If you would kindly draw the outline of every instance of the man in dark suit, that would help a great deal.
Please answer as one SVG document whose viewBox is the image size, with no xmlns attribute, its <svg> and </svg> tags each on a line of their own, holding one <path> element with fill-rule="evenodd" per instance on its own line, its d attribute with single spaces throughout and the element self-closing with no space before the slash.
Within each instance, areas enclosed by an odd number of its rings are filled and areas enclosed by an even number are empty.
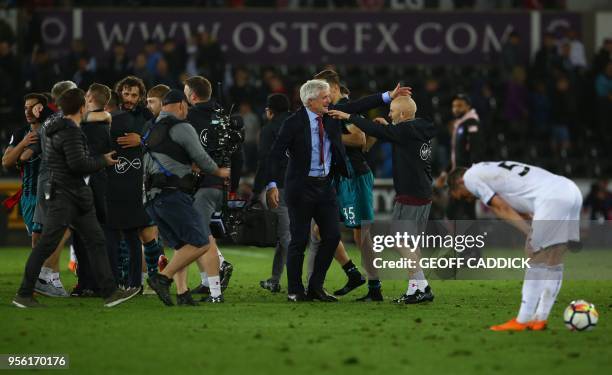
<svg viewBox="0 0 612 375">
<path fill-rule="evenodd" d="M 268 96 L 266 106 L 265 113 L 266 117 L 269 122 L 264 126 L 260 133 L 258 169 L 254 179 L 253 194 L 255 203 L 259 202 L 260 193 L 264 191 L 267 177 L 268 160 L 269 154 L 284 122 L 291 114 L 289 111 L 290 105 L 289 99 L 285 94 L 276 93 Z M 284 197 L 283 181 L 279 180 L 277 184 L 279 191 L 280 200 L 277 208 L 270 210 L 278 217 L 277 234 L 277 242 L 273 261 L 271 278 L 260 281 L 260 286 L 274 293 L 281 292 L 280 279 L 285 267 L 291 235 L 290 232 L 290 222 L 288 210 Z M 287 155 L 281 155 L 280 166 L 280 172 L 283 177 L 286 171 L 288 160 Z"/>
<path fill-rule="evenodd" d="M 268 158 L 269 169 L 268 173 L 267 198 L 271 209 L 279 206 L 279 192 L 275 182 L 282 178 L 280 161 L 287 150 L 289 155 L 285 184 L 285 197 L 289 211 L 291 235 L 287 263 L 288 291 L 288 300 L 296 302 L 312 300 L 335 302 L 336 298 L 326 293 L 323 288 L 324 280 L 340 238 L 336 194 L 332 184 L 332 176 L 339 173 L 347 177 L 346 154 L 341 138 L 342 130 L 341 122 L 325 115 L 329 109 L 337 109 L 351 113 L 360 113 L 387 103 L 397 96 L 410 95 L 410 88 L 396 87 L 393 91 L 369 96 L 354 102 L 350 102 L 331 107 L 330 88 L 327 82 L 319 80 L 310 80 L 300 87 L 300 97 L 304 106 L 286 120 L 281 129 Z M 321 243 L 319 251 L 316 256 L 313 274 L 309 281 L 308 294 L 305 294 L 302 279 L 302 271 L 305 247 L 308 241 L 312 218 L 320 228 Z"/>
</svg>

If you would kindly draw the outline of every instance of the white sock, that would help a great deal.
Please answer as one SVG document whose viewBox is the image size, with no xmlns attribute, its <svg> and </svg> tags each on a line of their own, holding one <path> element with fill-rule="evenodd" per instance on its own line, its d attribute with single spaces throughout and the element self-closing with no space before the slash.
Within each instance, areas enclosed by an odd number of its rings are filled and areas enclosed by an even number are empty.
<svg viewBox="0 0 612 375">
<path fill-rule="evenodd" d="M 73 245 L 71 245 L 70 248 L 70 261 L 72 261 L 76 262 L 77 260 Z"/>
<path fill-rule="evenodd" d="M 39 276 L 39 278 L 45 281 L 50 282 L 52 281 L 52 277 L 51 276 L 53 272 L 53 271 L 51 268 L 43 266 L 41 269 Z"/>
<path fill-rule="evenodd" d="M 408 288 L 406 292 L 407 295 L 411 295 L 415 293 L 417 289 L 423 292 L 428 285 L 428 283 L 426 279 L 422 270 L 419 270 L 412 275 L 414 276 L 410 279 L 409 280 L 408 284 Z"/>
<path fill-rule="evenodd" d="M 522 291 L 522 297 L 521 304 L 517 318 L 518 323 L 526 323 L 534 319 L 536 309 L 546 283 L 547 273 L 547 266 L 540 264 L 535 264 L 526 270 Z"/>
<path fill-rule="evenodd" d="M 222 265 L 225 260 L 224 256 L 222 254 L 218 248 L 217 247 L 217 251 L 219 259 L 219 264 Z"/>
<path fill-rule="evenodd" d="M 547 266 L 547 275 L 544 288 L 535 314 L 535 320 L 546 321 L 556 300 L 556 298 L 561 288 L 562 283 L 564 266 L 562 264 L 554 266 Z"/>
<path fill-rule="evenodd" d="M 210 290 L 210 295 L 213 297 L 217 297 L 221 295 L 221 289 L 220 280 L 219 276 L 211 276 L 213 277 L 208 277 L 208 281 Z"/>
<path fill-rule="evenodd" d="M 147 278 L 147 274 L 146 272 L 142 272 L 141 275 L 141 281 L 144 286 L 145 281 Z"/>
<path fill-rule="evenodd" d="M 209 286 L 209 284 L 208 277 L 206 272 L 200 272 L 201 278 L 201 284 L 205 286 Z"/>
<path fill-rule="evenodd" d="M 54 286 L 58 288 L 63 288 L 63 286 L 60 279 L 60 276 L 59 272 L 54 272 L 50 274 L 50 278 L 51 277 L 50 281 L 53 285 Z"/>
</svg>

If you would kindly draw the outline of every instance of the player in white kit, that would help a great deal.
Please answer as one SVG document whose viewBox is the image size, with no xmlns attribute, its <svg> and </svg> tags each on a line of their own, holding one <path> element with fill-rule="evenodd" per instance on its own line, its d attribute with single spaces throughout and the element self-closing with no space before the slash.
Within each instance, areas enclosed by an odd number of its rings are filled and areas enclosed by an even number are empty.
<svg viewBox="0 0 612 375">
<path fill-rule="evenodd" d="M 542 330 L 546 328 L 548 317 L 561 286 L 563 273 L 563 253 L 568 247 L 579 243 L 579 222 L 582 203 L 582 194 L 576 185 L 569 179 L 551 173 L 541 168 L 512 161 L 479 162 L 468 169 L 458 168 L 449 174 L 447 182 L 452 196 L 456 199 L 472 200 L 479 199 L 490 207 L 496 216 L 511 223 L 527 236 L 526 247 L 527 255 L 530 259 L 530 267 L 526 270 L 522 293 L 522 300 L 518 316 L 505 323 L 490 327 L 495 331 L 503 331 Z M 526 218 L 532 218 L 531 226 Z"/>
</svg>

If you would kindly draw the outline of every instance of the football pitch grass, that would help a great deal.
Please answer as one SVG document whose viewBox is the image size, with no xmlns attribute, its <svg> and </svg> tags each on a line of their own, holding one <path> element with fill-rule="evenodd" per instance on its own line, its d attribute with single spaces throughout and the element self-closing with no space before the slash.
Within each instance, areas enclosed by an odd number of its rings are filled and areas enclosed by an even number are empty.
<svg viewBox="0 0 612 375">
<path fill-rule="evenodd" d="M 545 374 L 601 373 L 612 367 L 612 325 L 608 322 L 612 308 L 612 281 L 565 281 L 549 321 L 549 330 L 541 332 L 491 332 L 487 328 L 515 316 L 520 302 L 521 281 L 431 281 L 436 302 L 420 305 L 393 305 L 389 300 L 405 291 L 405 281 L 383 281 L 383 292 L 387 301 L 381 303 L 358 303 L 353 300 L 366 292 L 365 285 L 334 304 L 314 303 L 293 304 L 286 302 L 286 282 L 283 278 L 283 293 L 273 294 L 258 287 L 259 281 L 268 277 L 273 253 L 271 249 L 229 247 L 223 249 L 226 257 L 235 267 L 225 304 L 201 305 L 197 307 L 165 307 L 156 296 L 142 296 L 114 308 L 104 308 L 100 298 L 53 299 L 40 296 L 39 300 L 49 306 L 45 309 L 16 309 L 10 302 L 19 285 L 28 251 L 23 248 L 0 248 L 0 354 L 67 354 L 70 358 L 70 374 L 338 374 Z M 599 325 L 591 332 L 569 332 L 562 323 L 562 311 L 572 299 L 584 299 L 595 304 L 600 314 Z M 345 277 L 338 264 L 333 264 L 328 275 L 327 290 L 334 290 L 343 285 Z M 71 273 L 62 271 L 62 280 L 69 291 L 77 280 Z M 196 267 L 190 268 L 190 286 L 196 286 L 200 279 Z M 352 248 L 350 254 L 358 265 L 358 254 Z M 65 250 L 61 265 L 66 270 L 67 254 Z M 22 370 L 14 373 L 24 374 L 40 370 Z M 0 369 L 0 375 L 12 371 Z"/>
</svg>

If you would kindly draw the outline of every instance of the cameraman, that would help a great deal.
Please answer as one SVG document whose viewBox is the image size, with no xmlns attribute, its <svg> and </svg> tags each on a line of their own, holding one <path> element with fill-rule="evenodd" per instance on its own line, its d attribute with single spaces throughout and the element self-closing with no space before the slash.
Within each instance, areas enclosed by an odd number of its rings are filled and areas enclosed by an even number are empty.
<svg viewBox="0 0 612 375">
<path fill-rule="evenodd" d="M 145 183 L 147 199 L 146 208 L 148 214 L 156 223 L 164 239 L 177 250 L 169 263 L 162 272 L 151 274 L 148 280 L 149 285 L 166 305 L 173 305 L 169 290 L 172 278 L 176 276 L 177 286 L 177 301 L 179 305 L 196 305 L 184 282 L 188 265 L 202 256 L 206 256 L 211 294 L 207 301 L 213 303 L 223 302 L 218 267 L 218 257 L 214 248 L 210 246 L 210 228 L 203 223 L 203 217 L 194 209 L 192 168 L 194 164 L 207 173 L 224 178 L 229 178 L 229 169 L 219 168 L 196 140 L 197 134 L 194 129 L 186 120 L 188 104 L 184 92 L 177 90 L 170 90 L 165 96 L 162 102 L 163 107 L 154 125 L 149 128 L 143 137 L 145 145 Z"/>
<path fill-rule="evenodd" d="M 253 199 L 258 201 L 260 193 L 265 189 L 265 180 L 267 173 L 266 169 L 269 153 L 283 123 L 290 114 L 289 109 L 289 100 L 285 94 L 272 94 L 268 96 L 265 112 L 268 122 L 263 128 L 260 134 L 260 142 L 258 166 L 254 181 L 253 194 Z M 273 261 L 271 277 L 266 280 L 260 281 L 260 287 L 274 293 L 280 292 L 280 278 L 282 274 L 286 263 L 288 247 L 291 239 L 288 209 L 285 203 L 283 185 L 284 179 L 281 179 L 277 185 L 279 189 L 280 199 L 279 207 L 271 210 L 278 216 L 277 238 L 278 238 Z M 280 173 L 284 176 L 288 161 L 288 157 L 285 154 L 281 163 L 282 172 Z"/>
<path fill-rule="evenodd" d="M 216 111 L 219 107 L 215 100 L 211 99 L 212 89 L 210 82 L 202 76 L 192 76 L 185 81 L 184 92 L 191 106 L 188 111 L 187 120 L 195 129 L 199 136 L 200 142 L 206 151 L 220 167 L 229 167 L 232 172 L 231 179 L 230 194 L 236 191 L 239 183 L 242 166 L 242 151 L 239 147 L 231 156 L 231 165 L 225 165 L 219 147 L 219 140 L 216 134 L 214 127 L 219 124 Z M 210 227 L 212 213 L 222 210 L 224 200 L 224 180 L 212 174 L 204 174 L 200 179 L 198 189 L 195 195 L 194 207 L 203 218 L 205 227 Z M 221 285 L 222 289 L 227 288 L 233 271 L 233 265 L 225 260 L 216 243 L 215 239 L 211 235 L 211 242 L 212 248 L 217 250 L 219 257 Z M 201 276 L 201 284 L 191 292 L 195 294 L 209 294 L 208 276 L 204 270 L 204 256 L 196 260 Z"/>
</svg>

